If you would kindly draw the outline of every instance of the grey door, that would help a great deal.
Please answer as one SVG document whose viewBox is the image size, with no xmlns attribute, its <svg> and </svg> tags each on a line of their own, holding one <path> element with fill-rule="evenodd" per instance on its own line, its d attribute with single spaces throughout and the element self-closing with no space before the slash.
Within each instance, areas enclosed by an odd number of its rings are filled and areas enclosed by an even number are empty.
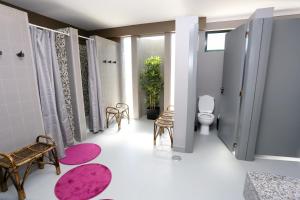
<svg viewBox="0 0 300 200">
<path fill-rule="evenodd" d="M 243 75 L 244 69 L 244 65 L 246 50 L 246 33 L 247 29 L 246 25 L 242 25 L 236 29 L 226 34 L 223 70 L 223 77 L 221 93 L 220 114 L 220 122 L 219 137 L 232 152 L 234 148 L 234 144 L 237 140 L 237 131 L 239 114 L 240 106 L 240 94 L 242 87 Z"/>
</svg>

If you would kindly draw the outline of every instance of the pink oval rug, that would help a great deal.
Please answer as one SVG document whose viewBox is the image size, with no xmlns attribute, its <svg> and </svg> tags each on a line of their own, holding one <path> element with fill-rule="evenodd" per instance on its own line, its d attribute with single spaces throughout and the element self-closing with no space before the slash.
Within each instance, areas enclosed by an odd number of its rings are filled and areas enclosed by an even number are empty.
<svg viewBox="0 0 300 200">
<path fill-rule="evenodd" d="M 67 148 L 65 152 L 66 156 L 64 158 L 60 159 L 60 161 L 62 164 L 71 165 L 77 165 L 85 163 L 90 161 L 97 157 L 101 152 L 101 148 L 97 144 L 89 143 L 85 143 L 81 144 L 77 144 Z"/>
<path fill-rule="evenodd" d="M 55 194 L 59 200 L 86 200 L 95 197 L 106 189 L 110 182 L 112 177 L 111 171 L 105 166 L 100 164 L 86 164 L 77 167 L 69 171 L 61 177 L 58 181 L 55 186 Z"/>
</svg>

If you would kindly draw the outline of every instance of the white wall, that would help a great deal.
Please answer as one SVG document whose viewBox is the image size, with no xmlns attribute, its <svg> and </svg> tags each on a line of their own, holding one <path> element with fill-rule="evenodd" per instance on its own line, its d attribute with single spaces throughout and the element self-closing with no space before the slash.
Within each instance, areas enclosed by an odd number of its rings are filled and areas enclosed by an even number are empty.
<svg viewBox="0 0 300 200">
<path fill-rule="evenodd" d="M 139 92 L 140 94 L 139 87 L 139 77 L 140 71 L 138 58 L 139 56 L 138 44 L 138 40 L 137 36 L 132 36 L 131 39 L 131 48 L 132 66 L 132 81 L 133 107 L 133 117 L 134 119 L 138 119 L 141 117 L 140 112 L 140 103 Z"/>
<path fill-rule="evenodd" d="M 220 89 L 222 85 L 223 62 L 224 51 L 219 51 L 205 52 L 205 32 L 201 31 L 199 34 L 199 51 L 197 83 L 197 94 L 198 96 L 207 94 L 213 96 L 215 99 L 215 111 L 216 117 L 219 111 L 220 95 Z"/>
<path fill-rule="evenodd" d="M 40 103 L 38 94 L 37 81 L 33 58 L 30 35 L 29 34 L 27 13 L 1 5 L 0 6 L 0 27 L 6 27 L 1 29 L 0 34 L 0 50 L 2 51 L 2 55 L 0 55 L 0 152 L 10 152 L 34 142 L 37 135 L 44 134 L 44 133 Z M 25 57 L 21 58 L 17 57 L 15 54 L 21 50 L 25 53 Z"/>
<path fill-rule="evenodd" d="M 119 43 L 103 38 L 96 36 L 97 53 L 98 55 L 100 67 L 101 85 L 103 96 L 103 104 L 105 108 L 108 106 L 115 106 L 116 103 L 121 102 L 121 77 L 120 79 L 121 73 L 121 66 L 119 57 L 120 47 Z M 103 63 L 104 60 L 109 61 L 117 61 L 117 63 Z"/>
<path fill-rule="evenodd" d="M 197 69 L 197 62 L 198 38 L 198 17 L 194 16 L 189 16 L 185 17 L 180 17 L 176 18 L 176 45 L 175 72 L 175 113 L 174 136 L 174 150 L 184 152 L 193 152 L 194 126 L 196 110 L 196 101 L 197 97 L 196 93 Z"/>
</svg>

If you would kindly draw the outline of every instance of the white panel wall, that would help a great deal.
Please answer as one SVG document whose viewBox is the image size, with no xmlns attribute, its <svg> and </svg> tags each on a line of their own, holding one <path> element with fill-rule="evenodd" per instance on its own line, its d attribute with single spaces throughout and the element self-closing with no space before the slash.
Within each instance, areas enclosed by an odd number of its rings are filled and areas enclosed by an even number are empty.
<svg viewBox="0 0 300 200">
<path fill-rule="evenodd" d="M 121 102 L 121 88 L 120 90 L 121 80 L 120 76 L 121 74 L 121 68 L 119 56 L 120 47 L 119 43 L 103 38 L 96 36 L 95 39 L 96 39 L 97 51 L 100 64 L 100 72 L 103 96 L 103 103 L 104 107 L 111 106 L 115 106 L 116 103 Z M 118 63 L 108 63 L 108 62 L 109 61 L 115 61 Z M 105 59 L 107 62 L 103 63 Z"/>
<path fill-rule="evenodd" d="M 36 74 L 35 72 L 32 54 L 31 42 L 29 34 L 27 13 L 23 12 L 1 5 L 0 6 L 0 27 L 2 27 L 0 34 L 0 51 L 2 51 L 2 55 L 0 55 L 0 151 L 9 152 L 35 141 L 35 137 L 40 134 L 44 134 L 42 118 L 40 104 L 38 95 Z M 16 53 L 22 50 L 26 56 L 23 58 L 16 57 Z"/>
<path fill-rule="evenodd" d="M 170 57 L 172 56 L 171 53 L 172 45 L 171 47 L 172 41 L 172 33 L 165 33 L 164 48 L 164 109 L 165 109 L 170 105 L 172 104 L 171 95 L 172 94 L 171 89 L 171 81 L 172 77 L 171 62 L 172 58 Z"/>
<path fill-rule="evenodd" d="M 132 84 L 133 102 L 133 117 L 134 119 L 138 119 L 141 117 L 140 106 L 140 100 L 141 102 L 139 95 L 139 77 L 140 71 L 138 59 L 139 55 L 138 43 L 137 40 L 138 40 L 136 36 L 132 36 L 131 39 L 131 46 L 132 50 L 131 54 L 132 58 Z"/>
<path fill-rule="evenodd" d="M 194 125 L 196 112 L 196 99 L 197 101 L 196 92 L 197 68 L 198 33 L 198 16 L 188 16 L 186 17 L 180 17 L 176 18 L 176 47 L 175 70 L 175 114 L 174 137 L 174 151 L 193 152 L 194 129 Z"/>
</svg>

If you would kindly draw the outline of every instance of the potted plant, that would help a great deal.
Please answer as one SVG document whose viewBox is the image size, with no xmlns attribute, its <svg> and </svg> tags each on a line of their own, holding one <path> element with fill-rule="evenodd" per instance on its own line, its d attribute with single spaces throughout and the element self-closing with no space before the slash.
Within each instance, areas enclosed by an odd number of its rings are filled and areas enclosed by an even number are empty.
<svg viewBox="0 0 300 200">
<path fill-rule="evenodd" d="M 160 98 L 160 94 L 163 83 L 163 82 L 160 70 L 161 60 L 159 56 L 152 56 L 148 58 L 147 58 L 144 63 L 145 65 L 145 69 L 141 72 L 140 77 L 140 81 L 142 89 L 145 91 L 146 98 L 145 101 L 147 108 L 147 119 L 151 119 L 154 120 L 158 118 L 160 111 L 159 102 Z"/>
</svg>

